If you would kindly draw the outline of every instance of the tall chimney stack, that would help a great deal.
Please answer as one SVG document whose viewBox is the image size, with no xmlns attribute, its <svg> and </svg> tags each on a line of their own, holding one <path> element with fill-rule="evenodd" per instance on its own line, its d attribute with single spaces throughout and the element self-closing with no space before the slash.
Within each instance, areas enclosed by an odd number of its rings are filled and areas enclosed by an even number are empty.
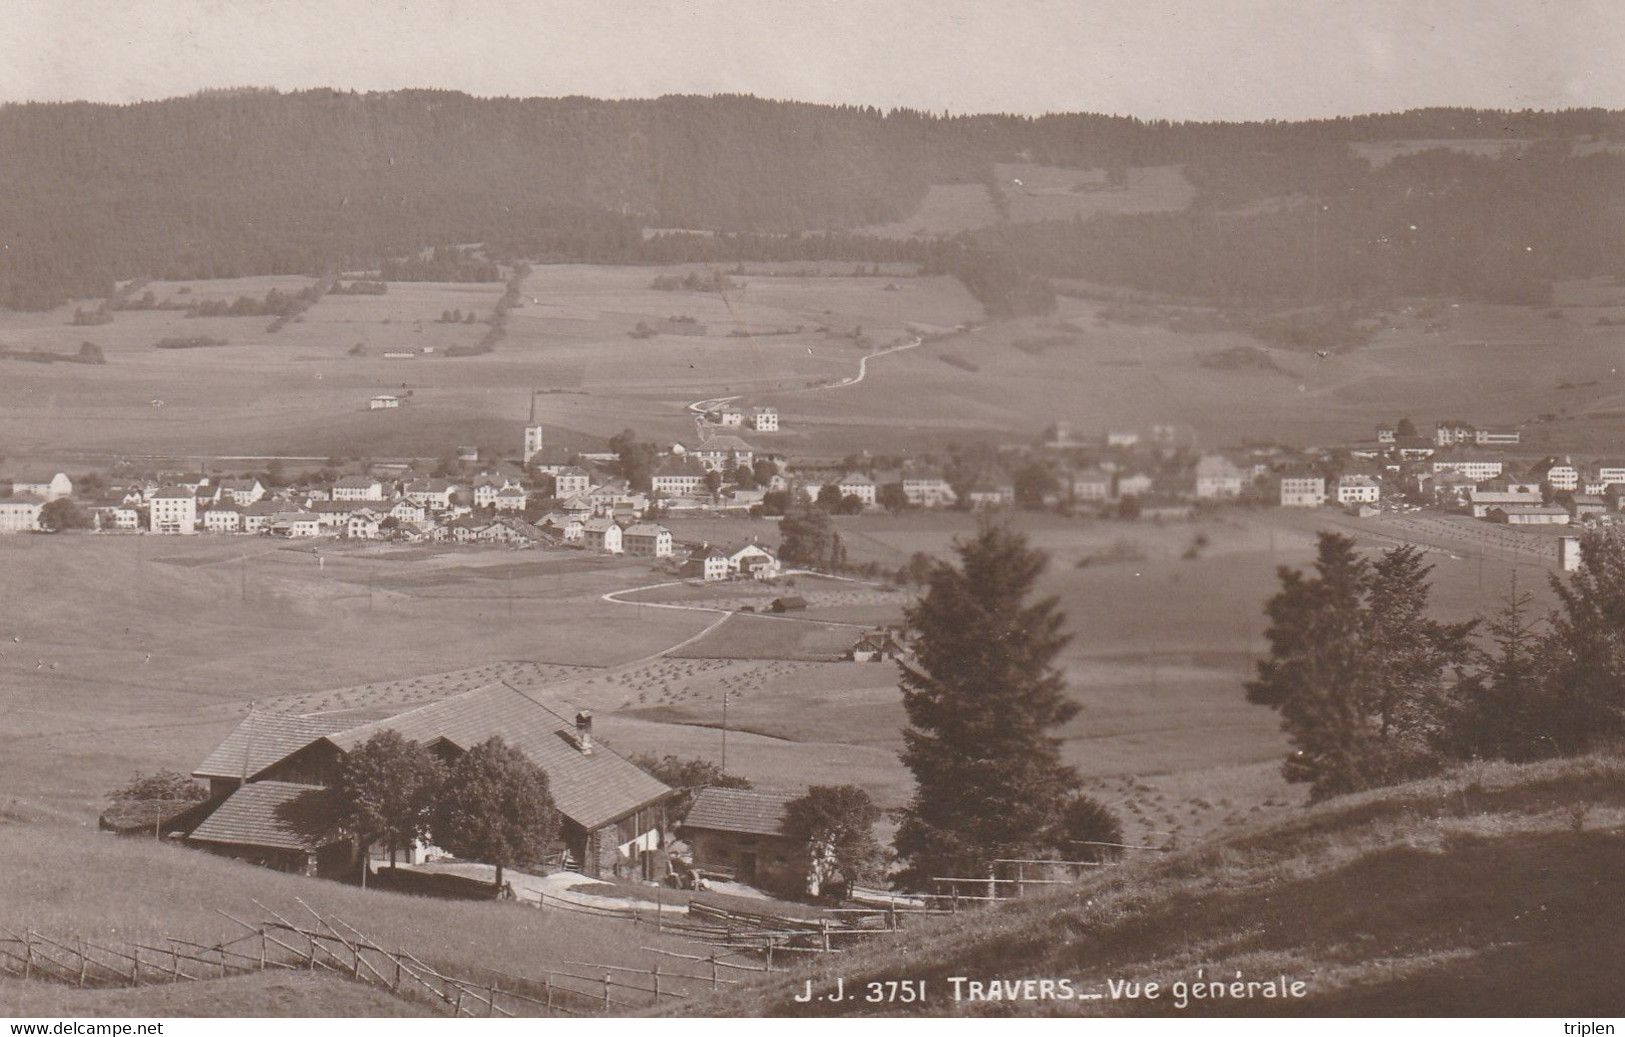
<svg viewBox="0 0 1625 1037">
<path fill-rule="evenodd" d="M 590 711 L 582 710 L 575 717 L 577 743 L 579 749 L 583 755 L 589 755 L 593 752 L 592 715 Z"/>
</svg>

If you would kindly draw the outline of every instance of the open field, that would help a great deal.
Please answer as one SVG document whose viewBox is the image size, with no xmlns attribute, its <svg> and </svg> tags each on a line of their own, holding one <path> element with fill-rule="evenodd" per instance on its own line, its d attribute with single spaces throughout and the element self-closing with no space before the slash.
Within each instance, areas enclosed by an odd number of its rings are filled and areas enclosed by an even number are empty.
<svg viewBox="0 0 1625 1037">
<path fill-rule="evenodd" d="M 894 238 L 949 236 L 993 225 L 999 221 L 998 211 L 989 197 L 987 185 L 981 183 L 933 184 L 917 209 L 905 218 L 891 223 L 871 225 L 860 229 L 860 233 Z"/>
<path fill-rule="evenodd" d="M 274 972 L 187 983 L 149 986 L 136 989 L 80 990 L 54 983 L 0 978 L 0 1016 L 58 1016 L 112 1018 L 164 1018 L 277 1017 L 292 1014 L 316 1018 L 374 1018 L 434 1016 L 430 1009 L 327 973 Z"/>
<path fill-rule="evenodd" d="M 441 456 L 458 443 L 512 455 L 533 386 L 552 446 L 588 449 L 628 425 L 655 441 L 693 438 L 691 401 L 722 396 L 779 406 L 786 430 L 747 437 L 763 448 L 790 453 L 941 449 L 946 441 L 1029 436 L 1060 419 L 1086 434 L 1157 421 L 1189 426 L 1208 444 L 1250 437 L 1324 443 L 1369 438 L 1372 425 L 1402 416 L 1525 426 L 1527 452 L 1625 450 L 1625 386 L 1617 360 L 1625 338 L 1625 289 L 1601 278 L 1559 286 L 1559 309 L 1417 302 L 1389 315 L 1371 345 L 1322 360 L 1311 352 L 1269 348 L 1240 332 L 1186 333 L 1100 321 L 1101 302 L 1064 295 L 1056 315 L 954 331 L 981 320 L 980 306 L 951 277 L 838 277 L 844 264 L 754 264 L 726 293 L 654 290 L 654 278 L 710 268 L 543 266 L 533 271 L 495 354 L 445 359 L 445 346 L 476 341 L 485 325 L 440 325 L 442 309 L 489 312 L 500 285 L 394 284 L 386 296 L 328 296 L 273 335 L 267 318 L 185 318 L 174 312 L 121 312 L 109 326 L 70 327 L 71 306 L 42 314 L 0 313 L 0 345 L 68 352 L 91 340 L 107 352 L 106 366 L 0 362 L 0 436 L 11 459 L 86 454 Z M 861 384 L 832 385 L 855 374 L 860 356 L 921 335 L 925 344 L 877 359 Z M 233 344 L 207 349 L 155 350 L 158 337 L 207 333 Z M 264 278 L 193 286 L 202 295 L 264 294 Z M 1268 363 L 1218 370 L 1207 359 L 1237 348 L 1255 349 Z M 385 361 L 384 347 L 436 345 L 438 355 Z M 400 410 L 368 412 L 365 401 L 380 391 L 404 396 Z M 640 321 L 663 332 L 652 338 L 630 337 Z"/>
<path fill-rule="evenodd" d="M 1188 208 L 1195 196 L 1195 189 L 1178 166 L 1134 167 L 1125 170 L 1125 181 L 1117 186 L 1110 185 L 1105 169 L 1082 170 L 1030 164 L 996 164 L 995 178 L 1008 206 L 1012 222 L 1083 219 L 1098 215 L 1176 211 Z"/>
</svg>

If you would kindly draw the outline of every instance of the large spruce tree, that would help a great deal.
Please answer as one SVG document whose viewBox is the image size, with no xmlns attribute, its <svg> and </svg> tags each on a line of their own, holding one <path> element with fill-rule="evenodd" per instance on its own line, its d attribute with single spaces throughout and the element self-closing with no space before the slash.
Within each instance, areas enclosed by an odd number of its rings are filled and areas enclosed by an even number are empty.
<svg viewBox="0 0 1625 1037">
<path fill-rule="evenodd" d="M 1352 537 L 1322 532 L 1313 576 L 1283 566 L 1278 572 L 1283 588 L 1267 603 L 1269 656 L 1258 663 L 1258 676 L 1245 687 L 1250 701 L 1278 709 L 1295 751 L 1282 769 L 1289 780 L 1310 782 L 1316 799 L 1394 782 L 1436 769 L 1445 758 L 1450 698 L 1461 668 L 1475 655 L 1469 639 L 1477 622 L 1446 624 L 1429 618 L 1429 568 L 1417 548 L 1407 545 L 1386 552 L 1375 564 L 1360 556 Z"/>
<path fill-rule="evenodd" d="M 1045 851 L 1079 782 L 1075 771 L 1061 762 L 1053 730 L 1077 714 L 1079 706 L 1067 699 L 1055 658 L 1068 641 L 1056 598 L 1027 602 L 1049 558 L 1006 526 L 984 523 L 974 538 L 956 545 L 960 565 L 939 562 L 932 572 L 928 590 L 907 613 L 909 627 L 917 633 L 915 662 L 903 663 L 901 683 L 908 720 L 902 759 L 916 778 L 917 790 L 896 835 L 895 847 L 904 867 L 898 880 L 908 888 L 927 889 L 933 876 L 984 876 L 995 859 L 1028 856 Z"/>
<path fill-rule="evenodd" d="M 1529 755 L 1567 755 L 1583 752 L 1625 734 L 1625 534 L 1593 531 L 1583 534 L 1580 545 L 1581 566 L 1564 581 L 1554 576 L 1550 582 L 1561 607 L 1551 615 L 1549 632 L 1541 647 L 1541 668 L 1545 673 L 1544 687 L 1530 715 Z"/>
</svg>

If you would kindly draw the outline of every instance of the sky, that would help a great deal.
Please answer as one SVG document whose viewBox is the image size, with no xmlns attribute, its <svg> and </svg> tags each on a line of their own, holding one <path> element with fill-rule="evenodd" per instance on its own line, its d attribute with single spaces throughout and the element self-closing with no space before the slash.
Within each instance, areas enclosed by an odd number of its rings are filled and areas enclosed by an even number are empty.
<svg viewBox="0 0 1625 1037">
<path fill-rule="evenodd" d="M 371 90 L 434 86 L 484 96 L 649 97 L 672 93 L 748 93 L 775 98 L 960 112 L 1086 111 L 1172 119 L 1294 119 L 1444 105 L 1503 108 L 1625 107 L 1625 2 L 1614 0 L 640 0 L 0 0 L 0 101 L 86 100 L 123 103 L 237 86 Z"/>
</svg>

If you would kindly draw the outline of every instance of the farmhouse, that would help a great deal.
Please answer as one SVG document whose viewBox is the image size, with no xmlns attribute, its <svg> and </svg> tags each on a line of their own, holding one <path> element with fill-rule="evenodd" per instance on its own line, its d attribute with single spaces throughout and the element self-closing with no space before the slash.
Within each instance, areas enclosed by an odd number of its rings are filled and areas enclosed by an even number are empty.
<svg viewBox="0 0 1625 1037">
<path fill-rule="evenodd" d="M 14 496 L 37 496 L 47 503 L 63 497 L 71 496 L 73 491 L 72 481 L 65 473 L 59 472 L 52 475 L 41 473 L 26 474 L 15 478 L 11 481 L 11 491 Z"/>
<path fill-rule="evenodd" d="M 427 512 L 424 506 L 407 498 L 404 498 L 394 504 L 388 514 L 402 525 L 423 523 L 427 518 Z"/>
<path fill-rule="evenodd" d="M 753 430 L 760 432 L 775 432 L 779 430 L 779 417 L 776 408 L 769 406 L 753 408 L 751 416 L 751 426 Z"/>
<path fill-rule="evenodd" d="M 734 548 L 724 549 L 728 557 L 731 572 L 757 579 L 770 579 L 779 573 L 779 562 L 776 556 L 764 546 L 753 541 Z"/>
<path fill-rule="evenodd" d="M 660 878 L 666 802 L 672 790 L 593 740 L 591 714 L 578 713 L 573 723 L 533 696 L 499 682 L 363 724 L 337 717 L 251 714 L 193 773 L 209 781 L 214 809 L 187 841 L 209 851 L 306 874 L 339 875 L 356 869 L 359 851 L 346 840 L 323 839 L 304 834 L 321 826 L 301 823 L 305 816 L 319 822 L 322 803 L 321 789 L 331 783 L 345 755 L 386 729 L 421 743 L 449 762 L 496 735 L 521 751 L 548 775 L 550 790 L 563 822 L 554 851 L 587 876 Z"/>
<path fill-rule="evenodd" d="M 738 407 L 731 405 L 723 405 L 709 412 L 713 422 L 724 427 L 737 428 L 742 428 L 745 420 L 744 412 Z"/>
<path fill-rule="evenodd" d="M 306 512 L 280 513 L 274 516 L 268 527 L 272 535 L 294 538 L 315 538 L 321 535 L 321 521 L 318 515 Z"/>
<path fill-rule="evenodd" d="M 727 579 L 731 571 L 730 557 L 727 552 L 715 547 L 706 547 L 691 554 L 681 569 L 681 575 L 690 577 L 697 576 L 706 581 Z"/>
<path fill-rule="evenodd" d="M 369 509 L 363 509 L 350 515 L 345 525 L 344 534 L 348 539 L 378 539 L 381 535 L 380 517 Z"/>
<path fill-rule="evenodd" d="M 861 635 L 845 655 L 848 660 L 856 662 L 879 662 L 898 658 L 906 654 L 907 650 L 891 629 L 882 627 Z"/>
<path fill-rule="evenodd" d="M 523 513 L 528 505 L 529 493 L 521 486 L 510 484 L 498 491 L 492 503 L 497 512 Z"/>
<path fill-rule="evenodd" d="M 277 505 L 270 501 L 260 501 L 242 510 L 241 531 L 247 533 L 258 533 L 266 531 L 274 518 L 278 514 Z"/>
<path fill-rule="evenodd" d="M 45 502 L 39 497 L 28 495 L 0 499 L 0 534 L 38 531 L 40 512 Z"/>
<path fill-rule="evenodd" d="M 681 827 L 682 836 L 689 844 L 695 869 L 703 874 L 714 874 L 791 897 L 808 892 L 809 863 L 806 847 L 783 835 L 785 809 L 794 797 L 785 794 L 748 790 L 708 787 L 700 789 Z"/>
<path fill-rule="evenodd" d="M 1533 492 L 1507 492 L 1491 491 L 1474 488 L 1467 491 L 1467 502 L 1474 518 L 1487 518 L 1490 510 L 1497 507 L 1541 505 L 1542 499 L 1538 489 Z"/>
</svg>

